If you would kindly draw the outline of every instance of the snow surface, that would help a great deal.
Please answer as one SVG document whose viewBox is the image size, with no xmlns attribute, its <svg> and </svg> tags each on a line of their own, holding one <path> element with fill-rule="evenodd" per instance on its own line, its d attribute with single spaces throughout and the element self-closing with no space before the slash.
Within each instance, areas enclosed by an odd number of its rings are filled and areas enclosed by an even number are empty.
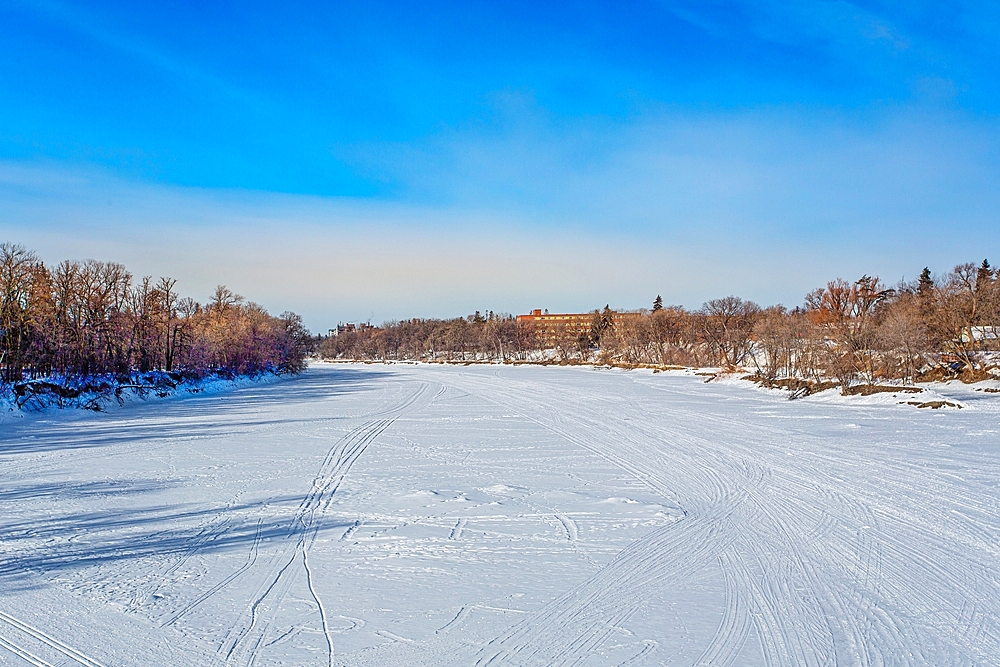
<svg viewBox="0 0 1000 667">
<path fill-rule="evenodd" d="M 130 404 L 106 414 L 52 412 L 0 423 L 0 665 L 135 665 L 1000 665 L 1000 396 L 949 384 L 936 391 L 965 408 L 917 409 L 888 394 L 859 401 L 826 393 L 791 402 L 782 393 L 680 373 L 541 367 L 316 364 L 300 377 L 215 394 Z"/>
</svg>

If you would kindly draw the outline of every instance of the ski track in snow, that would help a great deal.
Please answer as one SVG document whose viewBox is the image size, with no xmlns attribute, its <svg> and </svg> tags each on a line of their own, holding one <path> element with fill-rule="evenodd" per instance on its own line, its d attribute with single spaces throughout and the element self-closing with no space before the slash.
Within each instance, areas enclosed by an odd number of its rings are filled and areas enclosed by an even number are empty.
<svg viewBox="0 0 1000 667">
<path fill-rule="evenodd" d="M 464 529 L 467 524 L 467 519 L 464 517 L 459 519 L 456 523 L 449 536 L 449 539 L 454 540 L 460 539 L 462 533 Z"/>
<path fill-rule="evenodd" d="M 41 645 L 79 665 L 86 667 L 103 667 L 102 664 L 88 657 L 79 651 L 46 633 L 3 612 L 0 612 L 0 622 Z M 24 660 L 32 664 L 42 666 L 47 666 L 51 664 L 31 653 L 26 649 L 0 635 L 0 645 Z"/>
<path fill-rule="evenodd" d="M 302 502 L 288 530 L 284 548 L 273 558 L 271 566 L 258 587 L 258 592 L 220 648 L 228 663 L 253 665 L 258 651 L 271 629 L 263 604 L 272 596 L 271 608 L 277 607 L 287 594 L 291 577 L 286 577 L 295 561 L 301 558 L 311 590 L 312 587 L 307 558 L 309 548 L 317 537 L 312 528 L 316 513 L 328 508 L 336 491 L 353 465 L 369 445 L 374 440 L 393 423 L 394 419 L 384 419 L 365 423 L 340 440 L 328 453 L 309 493 Z M 415 398 L 402 403 L 397 410 L 401 411 L 413 404 Z M 317 605 L 322 615 L 324 629 L 326 624 L 325 612 L 317 598 Z M 332 665 L 332 647 L 327 639 L 330 650 L 329 660 Z"/>
<path fill-rule="evenodd" d="M 859 615 L 851 598 L 855 592 L 837 586 L 845 580 L 821 576 L 813 562 L 819 553 L 804 554 L 810 512 L 821 512 L 814 520 L 846 520 L 852 511 L 836 488 L 816 484 L 823 476 L 820 470 L 791 471 L 772 467 L 766 496 L 761 491 L 765 470 L 734 470 L 730 480 L 740 483 L 729 487 L 718 474 L 734 463 L 716 459 L 708 470 L 703 465 L 718 447 L 705 440 L 700 447 L 703 459 L 684 461 L 695 465 L 687 473 L 709 492 L 708 504 L 726 502 L 726 497 L 737 488 L 745 490 L 753 502 L 750 507 L 740 504 L 744 514 L 733 525 L 733 544 L 724 546 L 718 537 L 712 543 L 725 554 L 720 561 L 727 578 L 728 595 L 748 598 L 737 603 L 748 604 L 757 618 L 770 619 L 757 627 L 768 665 L 881 664 L 895 660 L 899 650 L 920 633 L 941 633 L 936 627 L 913 628 L 911 616 L 891 617 L 872 609 L 868 615 Z M 571 628 L 561 618 L 572 598 L 566 597 L 524 623 L 524 628 L 496 640 L 503 647 L 480 664 L 574 664 L 601 641 L 593 639 L 601 621 L 596 617 L 589 627 Z M 946 540 L 936 539 L 934 544 L 918 544 L 885 535 L 880 542 L 870 535 L 861 545 L 868 580 L 872 563 L 890 545 L 906 550 L 907 567 L 884 573 L 881 558 L 875 566 L 883 579 L 888 574 L 898 579 L 900 587 L 913 568 L 926 573 L 931 586 L 910 592 L 932 609 L 966 606 L 960 598 L 974 599 L 986 590 L 997 592 L 997 581 L 972 569 L 958 576 L 946 570 L 939 559 L 919 552 L 929 547 L 946 550 L 953 559 L 961 558 Z M 630 457 L 632 434 L 649 429 L 632 423 L 628 432 L 609 432 L 608 424 L 588 423 L 585 410 L 563 409 L 560 416 L 556 404 L 547 418 L 554 430 L 569 419 L 579 420 L 575 433 L 605 432 L 608 449 L 601 449 L 599 442 L 580 442 L 657 488 L 664 488 L 657 472 L 664 469 L 638 452 Z M 994 665 L 1000 650 L 995 619 L 987 630 L 983 616 L 964 657 Z M 738 650 L 744 632 L 734 633 L 726 616 L 702 660 L 714 665 L 720 650 L 730 643 Z M 729 425 L 720 420 L 708 420 L 706 415 L 692 415 L 684 423 L 721 432 Z M 847 547 L 826 534 L 813 544 L 834 554 Z M 983 535 L 974 523 L 972 537 L 981 548 L 997 537 L 996 526 Z M 918 505 L 915 518 L 942 513 L 937 502 Z M 656 573 L 653 567 L 640 567 L 622 575 L 647 577 Z M 764 578 L 764 586 L 741 560 L 749 556 Z M 676 428 L 662 434 L 668 442 L 682 439 Z M 810 507 L 810 497 L 832 501 L 823 508 Z M 772 478 L 779 469 L 787 488 L 776 488 Z M 579 608 L 592 611 L 600 605 L 589 597 Z M 963 633 L 960 612 L 951 631 Z M 917 478 L 906 489 L 912 493 L 921 487 Z M 691 540 L 678 549 L 694 549 L 698 540 Z M 697 511 L 689 499 L 681 503 L 690 512 Z M 614 596 L 636 600 L 636 594 L 621 595 L 619 587 Z M 944 656 L 920 656 L 932 664 Z M 879 580 L 869 579 L 866 586 L 877 590 Z M 542 396 L 532 396 L 537 407 L 545 404 Z M 733 517 L 728 510 L 711 522 Z M 864 517 L 865 523 L 878 525 L 874 518 Z M 695 556 L 686 554 L 683 559 L 690 564 Z M 529 415 L 534 406 L 520 405 Z M 512 392 L 505 397 L 512 402 L 516 393 Z M 612 610 L 602 616 L 616 618 Z M 891 650 L 875 656 L 885 646 Z M 997 554 L 995 545 L 986 553 Z M 957 498 L 974 505 L 973 499 Z M 865 528 L 877 535 L 875 526 Z M 661 553 L 675 552 L 667 546 Z M 976 579 L 973 585 L 963 580 Z"/>
<path fill-rule="evenodd" d="M 764 666 L 1000 665 L 1000 437 L 996 428 L 1000 399 L 982 400 L 959 413 L 918 411 L 894 405 L 823 404 L 675 375 L 559 368 L 319 365 L 297 380 L 213 397 L 133 406 L 119 414 L 47 419 L 45 432 L 6 422 L 0 440 L 0 664 L 103 666 L 122 663 L 104 657 L 143 640 L 137 623 L 122 623 L 121 636 L 103 637 L 44 627 L 45 610 L 32 617 L 5 609 L 5 588 L 30 601 L 33 584 L 55 587 L 180 638 L 217 650 L 204 664 L 253 665 L 619 665 Z"/>
</svg>

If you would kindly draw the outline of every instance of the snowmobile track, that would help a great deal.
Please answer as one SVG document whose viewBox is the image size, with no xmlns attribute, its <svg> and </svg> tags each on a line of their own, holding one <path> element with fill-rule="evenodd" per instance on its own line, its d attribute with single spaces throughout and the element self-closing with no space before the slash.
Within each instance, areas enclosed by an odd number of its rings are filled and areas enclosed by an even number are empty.
<svg viewBox="0 0 1000 667">
<path fill-rule="evenodd" d="M 394 422 L 394 418 L 367 422 L 339 440 L 328 452 L 308 494 L 304 498 L 287 530 L 282 548 L 272 557 L 269 571 L 264 577 L 256 595 L 220 648 L 220 652 L 229 664 L 253 665 L 270 629 L 270 624 L 264 617 L 263 604 L 271 597 L 271 610 L 276 609 L 285 596 L 291 583 L 291 578 L 286 576 L 293 564 L 300 558 L 307 563 L 304 553 L 317 535 L 311 530 L 316 512 L 325 510 L 333 500 L 334 495 L 353 465 L 371 443 Z M 408 401 L 405 405 L 412 405 L 415 401 Z"/>
<path fill-rule="evenodd" d="M 70 646 L 46 633 L 3 612 L 0 612 L 0 620 L 42 644 L 48 648 L 64 656 L 85 667 L 104 667 L 103 665 Z M 5 647 L 16 653 L 22 652 L 38 662 L 37 664 L 47 665 L 47 663 L 29 653 L 23 649 L 6 640 L 2 640 Z"/>
</svg>

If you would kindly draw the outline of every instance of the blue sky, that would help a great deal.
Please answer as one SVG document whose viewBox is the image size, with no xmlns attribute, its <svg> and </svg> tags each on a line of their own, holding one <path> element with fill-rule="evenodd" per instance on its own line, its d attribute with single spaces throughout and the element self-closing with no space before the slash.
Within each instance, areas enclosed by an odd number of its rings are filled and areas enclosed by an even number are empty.
<svg viewBox="0 0 1000 667">
<path fill-rule="evenodd" d="M 32 246 L 49 262 L 66 257 L 121 260 L 139 274 L 171 274 L 198 297 L 220 281 L 274 309 L 296 308 L 316 330 L 345 319 L 459 315 L 475 309 L 646 307 L 655 295 L 696 308 L 705 299 L 734 292 L 765 303 L 797 304 L 805 292 L 833 277 L 875 272 L 890 281 L 996 254 L 1000 197 L 1000 9 L 991 2 L 845 2 L 387 3 L 78 3 L 13 1 L 0 6 L 0 236 Z"/>
</svg>

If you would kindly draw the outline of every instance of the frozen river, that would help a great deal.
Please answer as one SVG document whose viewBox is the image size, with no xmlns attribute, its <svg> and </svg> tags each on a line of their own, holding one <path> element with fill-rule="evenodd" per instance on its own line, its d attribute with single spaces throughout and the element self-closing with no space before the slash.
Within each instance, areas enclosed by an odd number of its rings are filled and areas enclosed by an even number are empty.
<svg viewBox="0 0 1000 667">
<path fill-rule="evenodd" d="M 316 365 L 302 376 L 220 394 L 137 403 L 103 414 L 53 413 L 0 422 L 0 665 L 430 665 L 1000 665 L 1000 397 L 968 393 L 963 410 L 923 410 L 889 401 L 785 400 L 785 395 L 686 375 L 552 367 Z"/>
</svg>

